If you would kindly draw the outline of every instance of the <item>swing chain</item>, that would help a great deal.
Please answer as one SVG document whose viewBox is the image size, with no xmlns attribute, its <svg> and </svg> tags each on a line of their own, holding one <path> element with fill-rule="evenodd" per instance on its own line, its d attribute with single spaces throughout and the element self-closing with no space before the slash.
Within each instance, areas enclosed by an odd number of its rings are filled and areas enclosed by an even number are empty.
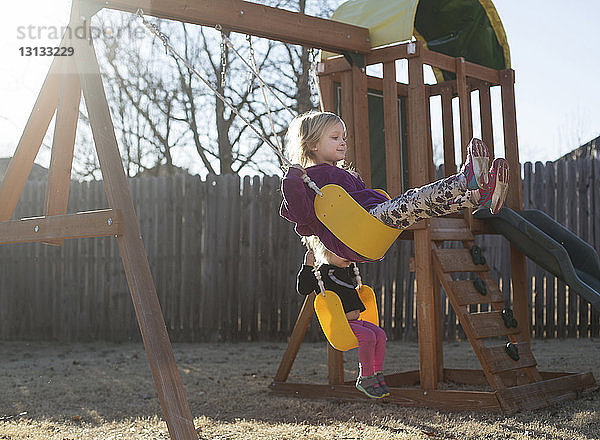
<svg viewBox="0 0 600 440">
<path fill-rule="evenodd" d="M 254 131 L 256 135 L 276 153 L 281 160 L 282 164 L 282 168 L 296 167 L 303 171 L 303 181 L 320 196 L 324 196 L 319 188 L 308 176 L 302 167 L 292 164 L 284 155 L 282 149 L 277 147 L 256 128 L 249 120 L 239 113 L 235 106 L 230 103 L 221 93 L 192 66 L 189 61 L 180 55 L 171 45 L 167 36 L 154 24 L 147 21 L 143 11 L 140 7 L 135 14 L 141 19 L 142 23 L 148 30 L 162 41 L 166 51 L 171 53 L 176 59 L 180 61 L 197 77 L 228 107 L 249 127 Z M 215 27 L 216 31 L 221 31 L 222 41 L 233 47 L 229 39 L 222 30 L 223 29 L 218 23 Z M 263 82 L 258 75 L 258 72 L 254 72 L 261 83 Z"/>
<path fill-rule="evenodd" d="M 248 93 L 250 94 L 253 92 L 254 88 L 254 76 L 253 72 L 249 70 L 248 73 Z M 252 44 L 251 34 L 246 35 L 246 37 L 248 43 L 249 49 L 249 53 L 253 61 L 254 59 L 254 48 Z M 254 61 L 254 66 L 256 66 L 256 64 Z"/>
<path fill-rule="evenodd" d="M 310 69 L 309 72 L 309 87 L 311 92 L 311 96 L 317 95 L 318 104 L 321 106 L 322 102 L 321 92 L 319 86 L 319 81 L 317 73 L 319 63 L 318 58 L 316 52 L 314 48 L 310 47 L 309 50 Z M 322 107 L 321 110 L 325 110 Z"/>
<path fill-rule="evenodd" d="M 169 42 L 169 37 L 161 31 L 156 24 L 148 22 L 145 17 L 144 12 L 141 8 L 137 8 L 136 15 L 141 18 L 143 24 L 153 32 L 162 42 L 165 50 L 165 54 L 168 54 Z"/>
<path fill-rule="evenodd" d="M 221 52 L 221 88 L 224 88 L 226 85 L 226 80 L 227 58 L 227 42 L 225 34 L 221 25 L 217 24 L 214 28 L 221 33 L 221 42 L 220 46 Z"/>
</svg>

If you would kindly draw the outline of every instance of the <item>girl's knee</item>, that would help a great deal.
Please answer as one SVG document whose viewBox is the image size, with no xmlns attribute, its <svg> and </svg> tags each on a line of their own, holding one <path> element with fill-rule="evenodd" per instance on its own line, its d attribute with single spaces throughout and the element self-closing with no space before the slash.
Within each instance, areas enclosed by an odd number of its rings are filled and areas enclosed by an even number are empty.
<svg viewBox="0 0 600 440">
<path fill-rule="evenodd" d="M 379 339 L 387 340 L 387 337 L 385 331 L 379 327 L 378 326 L 376 332 L 375 330 L 376 338 Z"/>
<path fill-rule="evenodd" d="M 359 332 L 355 332 L 359 344 L 364 345 L 374 345 L 377 341 L 377 337 L 375 333 L 371 330 L 367 328 L 363 327 Z"/>
</svg>

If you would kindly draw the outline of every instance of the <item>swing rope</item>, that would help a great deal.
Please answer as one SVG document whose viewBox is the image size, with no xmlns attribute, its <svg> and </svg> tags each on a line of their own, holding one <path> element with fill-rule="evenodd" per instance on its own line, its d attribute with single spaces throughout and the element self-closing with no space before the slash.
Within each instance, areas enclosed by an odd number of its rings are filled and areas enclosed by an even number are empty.
<svg viewBox="0 0 600 440">
<path fill-rule="evenodd" d="M 313 271 L 317 281 L 320 291 L 320 292 L 324 297 L 325 295 L 325 289 L 324 284 L 322 280 L 321 274 L 319 270 L 315 268 Z M 353 269 L 357 283 L 357 287 L 360 288 L 362 285 L 362 280 L 360 274 L 359 268 L 355 262 L 352 263 Z"/>
<path fill-rule="evenodd" d="M 318 186 L 312 181 L 303 168 L 296 164 L 292 164 L 284 155 L 282 151 L 278 148 L 268 139 L 246 118 L 220 93 L 216 89 L 212 84 L 208 81 L 182 56 L 175 50 L 169 42 L 168 36 L 162 32 L 155 24 L 148 22 L 142 9 L 138 9 L 136 13 L 141 20 L 143 25 L 158 38 L 162 41 L 166 51 L 168 51 L 185 65 L 189 71 L 201 80 L 226 106 L 248 126 L 255 132 L 258 137 L 274 151 L 282 162 L 281 168 L 285 171 L 285 168 L 295 167 L 303 171 L 302 180 L 322 198 L 323 194 Z M 258 76 L 254 70 L 252 68 L 254 74 Z"/>
<path fill-rule="evenodd" d="M 254 54 L 254 50 L 251 39 L 251 35 L 247 35 L 247 39 L 249 44 L 249 52 L 252 62 L 252 72 L 259 80 L 259 84 L 264 103 L 267 110 L 269 122 L 270 122 L 272 132 L 276 133 L 271 111 L 267 96 L 265 92 L 265 87 L 268 88 L 268 87 L 257 73 L 258 69 Z M 283 148 L 279 141 L 279 137 L 275 134 L 275 139 L 279 150 L 283 152 Z M 293 113 L 289 109 L 284 103 L 284 106 L 293 117 Z M 273 96 L 277 97 L 269 87 L 269 89 Z M 243 61 L 247 64 L 245 60 L 240 57 Z M 237 53 L 237 50 L 233 50 Z"/>
</svg>

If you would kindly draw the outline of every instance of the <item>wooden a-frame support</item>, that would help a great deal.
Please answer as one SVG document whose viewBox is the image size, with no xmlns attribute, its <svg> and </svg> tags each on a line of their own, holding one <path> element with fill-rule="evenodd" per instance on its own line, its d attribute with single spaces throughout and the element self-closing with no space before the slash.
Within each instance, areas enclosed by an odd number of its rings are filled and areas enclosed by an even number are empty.
<svg viewBox="0 0 600 440">
<path fill-rule="evenodd" d="M 171 438 L 189 440 L 198 438 L 171 346 L 145 251 L 121 159 L 92 40 L 88 39 L 63 39 L 61 46 L 74 47 L 73 57 L 55 57 L 47 75 L 0 188 L 0 243 L 12 243 L 37 241 L 60 245 L 65 238 L 116 236 L 138 322 L 162 410 Z M 76 214 L 66 214 L 67 208 L 73 151 L 82 91 L 84 97 L 103 178 L 104 187 L 110 209 Z M 11 220 L 35 158 L 55 111 L 56 119 L 43 216 L 24 220 Z M 81 11 L 78 2 L 73 2 L 70 23 L 71 29 L 89 25 L 89 19 L 97 10 Z"/>
</svg>

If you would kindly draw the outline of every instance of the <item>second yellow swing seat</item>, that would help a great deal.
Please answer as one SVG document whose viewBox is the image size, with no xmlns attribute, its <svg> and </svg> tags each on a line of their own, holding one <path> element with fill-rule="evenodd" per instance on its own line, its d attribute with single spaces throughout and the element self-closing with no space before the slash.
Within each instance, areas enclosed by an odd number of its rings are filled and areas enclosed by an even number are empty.
<svg viewBox="0 0 600 440">
<path fill-rule="evenodd" d="M 332 184 L 327 184 L 320 189 L 324 196 L 315 196 L 314 207 L 317 218 L 342 242 L 357 253 L 371 260 L 378 260 L 382 258 L 403 230 L 389 227 L 374 217 L 354 200 L 342 187 Z M 387 195 L 384 191 L 377 190 Z"/>
<path fill-rule="evenodd" d="M 326 290 L 323 294 L 319 294 L 315 297 L 314 306 L 319 322 L 326 337 L 331 345 L 338 350 L 345 351 L 358 347 L 358 342 L 356 336 L 352 331 L 345 315 L 341 301 L 336 293 Z M 375 294 L 371 287 L 362 284 L 357 290 L 360 299 L 365 306 L 366 310 L 361 313 L 359 319 L 379 325 L 378 312 Z"/>
</svg>

